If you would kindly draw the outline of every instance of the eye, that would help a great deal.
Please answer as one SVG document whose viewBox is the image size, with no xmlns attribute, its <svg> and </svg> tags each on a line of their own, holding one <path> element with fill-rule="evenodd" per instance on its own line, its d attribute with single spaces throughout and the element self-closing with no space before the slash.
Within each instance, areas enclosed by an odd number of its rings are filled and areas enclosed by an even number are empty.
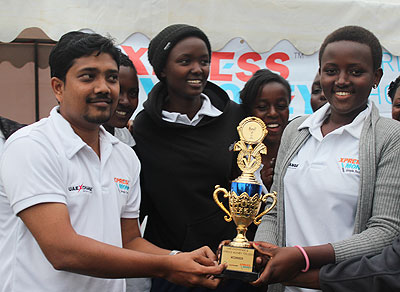
<svg viewBox="0 0 400 292">
<path fill-rule="evenodd" d="M 134 98 L 138 98 L 138 93 L 139 93 L 138 89 L 132 89 L 128 91 L 128 97 L 134 99 Z"/>
<path fill-rule="evenodd" d="M 363 72 L 362 70 L 356 69 L 352 69 L 351 71 L 350 69 L 350 74 L 357 77 L 357 76 L 361 76 Z"/>
<path fill-rule="evenodd" d="M 312 90 L 312 94 L 317 95 L 315 94 L 320 94 L 322 91 L 322 89 L 320 88 L 315 88 Z"/>
<path fill-rule="evenodd" d="M 87 73 L 83 73 L 85 74 L 82 74 L 78 77 L 81 81 L 86 82 L 92 81 L 95 77 L 95 74 Z"/>
<path fill-rule="evenodd" d="M 203 59 L 205 60 L 201 60 L 201 65 L 204 66 L 208 66 L 210 63 L 211 62 L 207 59 Z"/>
<path fill-rule="evenodd" d="M 328 76 L 332 76 L 336 74 L 337 72 L 337 70 L 333 68 L 328 68 L 324 70 L 324 74 L 325 72 Z"/>
<path fill-rule="evenodd" d="M 286 104 L 279 104 L 275 107 L 279 110 L 286 110 L 288 107 L 288 105 Z"/>
<path fill-rule="evenodd" d="M 190 60 L 188 59 L 182 59 L 178 60 L 178 63 L 184 66 L 189 65 L 190 64 Z"/>
<path fill-rule="evenodd" d="M 107 78 L 109 82 L 115 83 L 118 82 L 119 78 L 118 74 L 110 74 Z"/>
</svg>

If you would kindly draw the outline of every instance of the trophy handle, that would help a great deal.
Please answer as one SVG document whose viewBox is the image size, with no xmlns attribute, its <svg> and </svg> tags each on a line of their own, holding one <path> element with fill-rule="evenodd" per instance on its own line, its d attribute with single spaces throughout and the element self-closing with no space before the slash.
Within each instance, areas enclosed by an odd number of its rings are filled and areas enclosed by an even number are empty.
<svg viewBox="0 0 400 292">
<path fill-rule="evenodd" d="M 218 193 L 220 192 L 224 193 L 224 198 L 229 197 L 229 192 L 224 188 L 222 188 L 218 185 L 216 185 L 215 188 L 213 195 L 214 200 L 217 204 L 228 216 L 224 216 L 224 219 L 228 222 L 230 222 L 232 220 L 232 216 L 231 215 L 225 207 L 219 200 L 218 197 Z"/>
<path fill-rule="evenodd" d="M 268 209 L 265 210 L 257 216 L 255 217 L 253 221 L 255 225 L 259 225 L 261 222 L 261 220 L 257 221 L 259 219 L 266 214 L 273 208 L 274 208 L 277 202 L 276 192 L 274 191 L 275 192 L 266 194 L 261 198 L 262 202 L 266 202 L 268 197 L 274 198 L 273 199 L 273 201 L 271 205 Z"/>
</svg>

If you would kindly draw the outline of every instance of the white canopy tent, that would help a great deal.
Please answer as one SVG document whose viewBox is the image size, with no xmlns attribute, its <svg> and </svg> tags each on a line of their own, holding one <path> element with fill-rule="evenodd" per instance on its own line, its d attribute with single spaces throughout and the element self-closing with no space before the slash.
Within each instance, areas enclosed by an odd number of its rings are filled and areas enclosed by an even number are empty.
<svg viewBox="0 0 400 292">
<path fill-rule="evenodd" d="M 282 40 L 287 40 L 300 52 L 305 55 L 311 55 L 318 51 L 320 44 L 327 35 L 337 28 L 346 25 L 360 25 L 372 31 L 380 40 L 384 48 L 394 56 L 400 56 L 400 40 L 397 29 L 400 23 L 400 0 L 360 0 L 356 1 L 342 0 L 205 0 L 198 1 L 188 0 L 119 0 L 115 1 L 105 0 L 63 0 L 39 0 L 35 1 L 17 0 L 10 1 L 0 0 L 0 43 L 0 75 L 9 70 L 25 68 L 27 64 L 14 65 L 21 59 L 11 55 L 18 44 L 32 43 L 30 50 L 38 46 L 47 47 L 42 42 L 57 41 L 60 36 L 69 31 L 86 29 L 115 38 L 117 44 L 122 44 L 128 40 L 136 33 L 140 33 L 150 39 L 167 25 L 174 23 L 186 23 L 201 27 L 209 37 L 214 52 L 224 49 L 231 40 L 237 38 L 244 40 L 253 51 L 260 53 L 268 52 Z M 12 92 L 13 87 L 20 89 L 19 80 L 0 79 L 0 87 L 7 86 L 7 96 L 3 96 L 0 101 L 0 115 L 6 116 L 28 122 L 34 122 L 33 114 L 28 119 L 16 113 L 21 104 L 10 101 L 11 97 L 19 98 L 22 92 Z M 48 87 L 46 77 L 47 72 L 45 55 L 49 53 L 48 47 L 33 71 L 37 70 L 41 80 L 30 94 L 40 93 L 40 99 L 55 104 Z M 44 109 L 35 109 L 40 117 L 47 115 L 49 106 L 43 105 Z M 13 78 L 21 77 L 16 72 Z M 40 56 L 40 50 L 35 53 Z M 34 105 L 30 110 L 35 111 Z"/>
</svg>

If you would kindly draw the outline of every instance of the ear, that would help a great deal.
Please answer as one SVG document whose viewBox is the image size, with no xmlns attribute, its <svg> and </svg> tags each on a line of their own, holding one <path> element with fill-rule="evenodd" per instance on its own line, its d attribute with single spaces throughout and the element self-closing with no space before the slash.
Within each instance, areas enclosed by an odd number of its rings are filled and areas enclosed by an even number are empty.
<svg viewBox="0 0 400 292">
<path fill-rule="evenodd" d="M 318 69 L 318 73 L 321 77 L 321 67 L 319 67 Z"/>
<path fill-rule="evenodd" d="M 51 86 L 58 102 L 59 103 L 61 103 L 63 99 L 64 83 L 65 82 L 56 77 L 52 77 L 51 80 Z"/>
<path fill-rule="evenodd" d="M 374 76 L 375 74 L 374 81 L 374 85 L 375 83 L 377 87 L 378 86 L 383 75 L 383 71 L 382 68 L 378 68 L 375 73 Z"/>
<path fill-rule="evenodd" d="M 160 74 L 162 78 L 166 78 L 166 73 L 165 75 L 164 71 L 160 71 L 162 72 Z"/>
</svg>

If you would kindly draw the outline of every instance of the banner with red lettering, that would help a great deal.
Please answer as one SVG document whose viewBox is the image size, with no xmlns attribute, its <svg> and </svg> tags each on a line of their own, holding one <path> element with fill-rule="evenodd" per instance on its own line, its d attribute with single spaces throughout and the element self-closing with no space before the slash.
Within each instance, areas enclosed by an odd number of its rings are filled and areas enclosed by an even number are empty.
<svg viewBox="0 0 400 292">
<path fill-rule="evenodd" d="M 211 62 L 209 80 L 217 84 L 227 92 L 231 99 L 239 103 L 239 93 L 245 83 L 256 70 L 266 68 L 280 75 L 290 82 L 292 90 L 292 100 L 290 106 L 290 118 L 300 115 L 311 114 L 310 98 L 311 86 L 318 69 L 318 52 L 311 55 L 305 55 L 300 52 L 288 40 L 283 40 L 276 44 L 270 51 L 262 53 L 256 52 L 241 38 L 236 38 L 228 42 L 223 49 L 213 52 Z M 158 81 L 147 58 L 147 48 L 150 40 L 142 33 L 135 33 L 119 46 L 128 55 L 135 65 L 137 70 L 140 83 L 140 105 L 135 113 L 141 109 L 142 105 L 151 89 Z M 400 73 L 400 63 L 399 56 L 395 56 L 384 50 L 382 67 L 384 75 L 377 89 L 372 90 L 370 98 L 380 110 L 381 115 L 391 117 L 391 101 L 387 94 L 389 85 Z"/>
</svg>

